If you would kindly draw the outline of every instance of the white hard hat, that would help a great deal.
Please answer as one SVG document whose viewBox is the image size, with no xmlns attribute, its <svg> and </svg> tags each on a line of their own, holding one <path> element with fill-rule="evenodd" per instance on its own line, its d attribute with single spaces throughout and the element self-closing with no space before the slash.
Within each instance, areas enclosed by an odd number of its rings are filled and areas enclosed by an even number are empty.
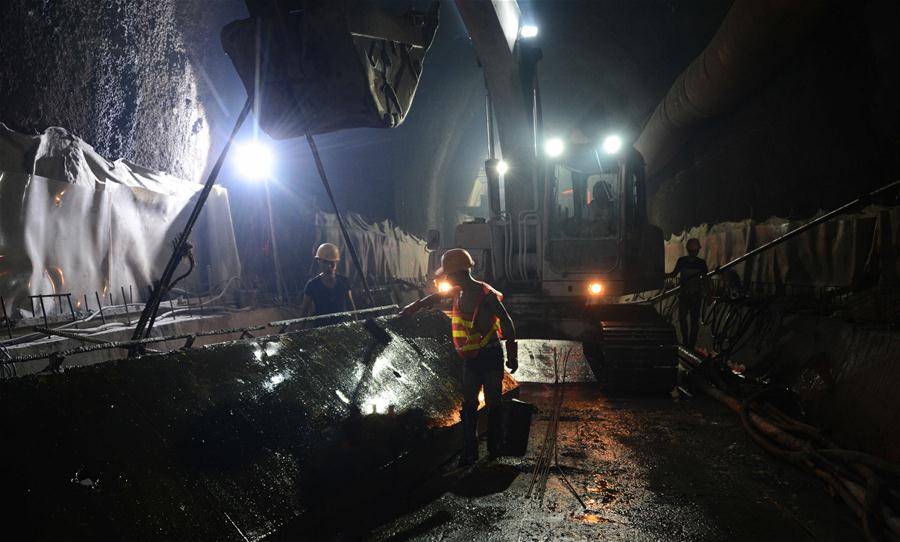
<svg viewBox="0 0 900 542">
<path fill-rule="evenodd" d="M 321 260 L 336 262 L 340 260 L 340 255 L 338 247 L 331 243 L 323 243 L 316 249 L 315 258 Z"/>
</svg>

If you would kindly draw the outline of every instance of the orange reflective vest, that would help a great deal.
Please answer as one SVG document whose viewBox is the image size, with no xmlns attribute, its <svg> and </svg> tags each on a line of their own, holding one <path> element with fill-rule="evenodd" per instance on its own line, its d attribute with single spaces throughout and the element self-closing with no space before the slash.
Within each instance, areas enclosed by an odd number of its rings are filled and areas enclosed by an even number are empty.
<svg viewBox="0 0 900 542">
<path fill-rule="evenodd" d="M 477 356 L 481 349 L 489 345 L 495 338 L 499 341 L 502 337 L 500 318 L 495 315 L 491 326 L 485 333 L 476 328 L 476 319 L 481 306 L 488 295 L 492 294 L 502 301 L 503 295 L 486 283 L 482 283 L 482 292 L 475 306 L 474 312 L 470 314 L 464 313 L 459 307 L 460 293 L 458 289 L 454 292 L 452 311 L 450 315 L 452 335 L 454 346 L 458 354 L 463 358 L 473 358 Z"/>
</svg>

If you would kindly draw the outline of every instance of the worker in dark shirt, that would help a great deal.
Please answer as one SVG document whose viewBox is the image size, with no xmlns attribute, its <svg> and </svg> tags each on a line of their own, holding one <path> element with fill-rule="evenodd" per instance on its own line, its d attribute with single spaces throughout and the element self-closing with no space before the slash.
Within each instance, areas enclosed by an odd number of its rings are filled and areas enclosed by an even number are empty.
<svg viewBox="0 0 900 542">
<path fill-rule="evenodd" d="M 336 273 L 336 266 L 340 259 L 339 249 L 336 245 L 329 243 L 323 243 L 317 249 L 315 258 L 320 268 L 321 273 L 306 283 L 304 291 L 304 296 L 301 311 L 301 317 L 313 315 L 318 316 L 342 312 L 350 310 L 356 310 L 351 291 L 349 279 Z M 337 322 L 338 318 L 318 320 L 316 325 L 330 325 Z"/>
<path fill-rule="evenodd" d="M 686 247 L 688 255 L 680 257 L 677 261 L 675 267 L 671 273 L 666 273 L 669 278 L 680 274 L 680 284 L 678 308 L 680 329 L 683 344 L 688 348 L 693 349 L 696 344 L 699 327 L 699 320 L 702 302 L 702 277 L 709 271 L 704 259 L 697 257 L 701 247 L 699 239 L 694 238 L 687 240 Z M 690 328 L 688 324 L 688 318 L 690 322 Z"/>
</svg>

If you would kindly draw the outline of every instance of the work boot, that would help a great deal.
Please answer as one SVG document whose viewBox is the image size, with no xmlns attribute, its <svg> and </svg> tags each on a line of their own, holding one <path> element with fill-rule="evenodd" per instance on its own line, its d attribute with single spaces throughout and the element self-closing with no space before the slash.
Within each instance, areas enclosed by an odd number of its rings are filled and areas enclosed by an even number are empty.
<svg viewBox="0 0 900 542">
<path fill-rule="evenodd" d="M 463 449 L 459 463 L 460 467 L 471 466 L 478 458 L 477 416 L 477 415 L 464 408 L 461 414 L 463 434 Z"/>
<path fill-rule="evenodd" d="M 490 408 L 488 415 L 488 451 L 491 458 L 496 458 L 502 455 L 503 429 L 502 405 L 496 404 Z"/>
</svg>

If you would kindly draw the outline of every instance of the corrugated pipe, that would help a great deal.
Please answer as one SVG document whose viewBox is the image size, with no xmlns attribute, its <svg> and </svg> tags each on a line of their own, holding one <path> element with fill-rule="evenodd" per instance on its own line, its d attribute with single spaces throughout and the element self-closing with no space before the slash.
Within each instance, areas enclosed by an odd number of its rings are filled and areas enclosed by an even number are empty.
<svg viewBox="0 0 900 542">
<path fill-rule="evenodd" d="M 669 163 L 699 124 L 726 111 L 763 84 L 794 52 L 801 41 L 809 35 L 831 3 L 823 0 L 736 0 L 714 36 L 702 53 L 680 74 L 645 126 L 635 145 L 646 161 L 648 178 L 656 175 Z"/>
</svg>

